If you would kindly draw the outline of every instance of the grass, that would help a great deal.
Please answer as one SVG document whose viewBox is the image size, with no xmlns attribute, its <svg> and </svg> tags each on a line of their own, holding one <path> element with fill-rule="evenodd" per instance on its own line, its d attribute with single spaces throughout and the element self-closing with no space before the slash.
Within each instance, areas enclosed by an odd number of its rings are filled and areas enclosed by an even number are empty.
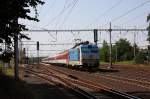
<svg viewBox="0 0 150 99">
<path fill-rule="evenodd" d="M 6 75 L 10 76 L 14 76 L 14 72 L 12 68 L 7 68 L 5 72 L 6 74 Z"/>
<path fill-rule="evenodd" d="M 130 61 L 125 61 L 117 62 L 113 62 L 113 64 L 120 65 L 131 65 L 137 67 L 135 66 L 142 67 L 146 67 L 144 66 L 149 67 L 150 67 L 150 64 L 137 64 L 132 60 Z M 109 62 L 100 62 L 101 65 L 105 65 L 110 64 Z"/>
<path fill-rule="evenodd" d="M 0 64 L 0 70 L 2 70 L 2 64 Z"/>
<path fill-rule="evenodd" d="M 9 76 L 13 76 L 14 74 L 13 68 L 9 67 L 6 67 L 4 71 L 3 68 L 4 70 L 3 64 L 0 64 L 0 71 L 2 71 L 6 74 L 5 75 Z"/>
<path fill-rule="evenodd" d="M 106 62 L 100 61 L 100 64 L 109 64 L 109 62 Z"/>
<path fill-rule="evenodd" d="M 129 65 L 133 65 L 134 63 L 134 61 L 120 61 L 122 62 L 117 62 L 114 64 L 120 64 Z"/>
<path fill-rule="evenodd" d="M 134 65 L 134 61 L 122 61 L 120 62 L 113 62 L 113 64 L 117 64 L 130 65 Z M 100 62 L 100 64 L 109 64 L 109 62 Z"/>
</svg>

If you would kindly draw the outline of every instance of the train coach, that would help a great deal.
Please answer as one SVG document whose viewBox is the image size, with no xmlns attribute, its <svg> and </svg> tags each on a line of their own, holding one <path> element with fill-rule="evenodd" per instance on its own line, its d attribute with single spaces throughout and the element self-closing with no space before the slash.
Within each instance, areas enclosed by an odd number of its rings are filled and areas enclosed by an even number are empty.
<svg viewBox="0 0 150 99">
<path fill-rule="evenodd" d="M 56 55 L 54 56 L 43 59 L 42 62 L 47 63 L 56 64 L 60 64 L 65 65 L 69 67 L 80 68 L 88 68 L 86 69 L 97 68 L 99 65 L 99 49 L 97 45 L 89 43 L 90 42 L 84 42 L 80 43 L 76 45 L 72 48 Z"/>
</svg>

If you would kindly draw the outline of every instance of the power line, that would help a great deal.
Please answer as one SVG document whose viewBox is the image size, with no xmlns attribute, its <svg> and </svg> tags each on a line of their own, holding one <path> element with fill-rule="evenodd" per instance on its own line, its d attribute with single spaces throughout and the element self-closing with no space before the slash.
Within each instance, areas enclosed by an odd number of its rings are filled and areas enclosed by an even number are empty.
<svg viewBox="0 0 150 99">
<path fill-rule="evenodd" d="M 47 15 L 49 15 L 47 12 L 49 12 L 49 9 L 53 8 L 56 2 L 56 0 L 53 0 L 52 2 L 45 12 L 44 15 L 43 15 L 44 17 L 42 19 L 45 19 L 45 17 L 47 17 Z M 47 14 L 47 15 L 46 14 Z"/>
<path fill-rule="evenodd" d="M 120 3 L 124 0 L 119 0 L 119 1 L 106 10 L 106 11 L 99 15 L 98 16 L 94 21 L 90 23 L 91 24 L 85 27 L 91 26 L 91 25 L 99 20 L 107 14 L 109 13 L 107 12 L 109 12 L 115 8 L 120 4 L 122 4 Z"/>
<path fill-rule="evenodd" d="M 42 43 L 39 45 L 74 45 L 76 43 L 59 43 L 55 44 L 49 43 Z M 29 44 L 25 44 L 25 43 L 22 45 L 38 45 L 35 43 L 30 44 L 32 43 Z"/>
<path fill-rule="evenodd" d="M 49 25 L 53 22 L 60 16 L 65 12 L 66 9 L 67 8 L 71 5 L 69 5 L 66 7 L 66 6 L 69 1 L 67 0 L 66 1 L 64 4 L 64 5 L 63 9 L 59 12 L 59 14 L 52 18 L 51 21 L 49 21 L 46 25 L 42 26 L 45 27 Z"/>
<path fill-rule="evenodd" d="M 125 13 L 113 19 L 112 21 L 116 21 L 125 16 L 137 9 L 143 6 L 149 2 L 150 2 L 150 0 L 146 0 L 148 1 L 142 3 L 142 4 L 139 5 L 134 8 L 131 9 Z"/>
<path fill-rule="evenodd" d="M 150 2 L 150 0 L 148 0 L 144 2 L 131 9 L 119 16 L 114 18 L 114 19 L 111 20 L 111 22 L 117 21 L 118 20 L 132 12 L 141 7 Z M 104 25 L 102 26 L 104 26 L 108 24 L 108 23 Z"/>
<path fill-rule="evenodd" d="M 76 7 L 77 3 L 79 0 L 74 0 L 74 1 L 73 5 L 64 19 L 61 25 L 61 27 L 64 23 L 65 25 L 65 23 L 72 12 L 75 7 Z M 60 27 L 60 26 L 59 25 L 59 27 Z"/>
<path fill-rule="evenodd" d="M 54 4 L 55 6 L 56 0 L 53 0 L 51 4 L 47 4 L 49 5 L 48 8 L 44 9 L 45 11 L 45 14 L 44 12 L 42 16 L 44 17 L 40 18 L 40 22 L 42 25 L 43 21 L 42 23 L 43 20 L 42 19 L 48 18 L 46 17 L 50 14 L 46 13 L 49 12 L 49 9 L 53 8 Z M 37 25 L 39 24 L 37 23 L 36 22 L 36 26 L 32 24 L 32 25 L 27 24 L 31 29 L 31 27 L 34 28 L 39 28 Z M 43 10 L 43 9 L 41 11 L 40 9 L 39 15 Z M 47 3 L 46 1 L 45 3 Z"/>
<path fill-rule="evenodd" d="M 70 7 L 71 7 L 71 10 L 73 6 L 71 5 L 74 5 L 76 0 L 73 0 Z M 58 21 L 55 25 L 55 29 L 58 25 Z M 69 9 L 68 7 L 67 11 Z M 61 20 L 61 19 L 60 18 L 60 20 Z"/>
<path fill-rule="evenodd" d="M 50 22 L 49 22 L 44 26 L 43 27 L 45 27 L 51 24 L 53 22 L 58 18 L 72 5 L 73 1 L 71 3 L 68 4 L 69 0 L 66 0 L 65 4 L 64 5 L 63 9 L 59 12 L 59 14 L 53 18 L 52 18 Z M 67 4 L 68 4 L 68 5 Z"/>
<path fill-rule="evenodd" d="M 48 51 L 46 52 L 51 51 L 65 51 L 63 50 L 39 50 L 41 52 Z M 37 50 L 27 50 L 32 52 L 37 51 Z"/>
<path fill-rule="evenodd" d="M 144 17 L 142 16 L 146 14 L 145 12 L 132 18 L 122 23 L 122 25 L 128 23 L 128 22 L 132 22 L 134 19 L 134 21 L 140 18 L 140 17 Z"/>
</svg>

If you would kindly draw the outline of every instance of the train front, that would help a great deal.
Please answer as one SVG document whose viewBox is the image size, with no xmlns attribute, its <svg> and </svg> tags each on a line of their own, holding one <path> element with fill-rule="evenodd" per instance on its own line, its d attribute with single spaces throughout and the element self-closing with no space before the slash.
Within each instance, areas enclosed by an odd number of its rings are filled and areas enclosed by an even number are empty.
<svg viewBox="0 0 150 99">
<path fill-rule="evenodd" d="M 81 52 L 81 55 L 80 53 L 81 57 L 81 60 L 80 61 L 82 62 L 83 66 L 89 68 L 98 67 L 99 65 L 99 57 L 100 59 L 99 54 L 99 49 L 97 45 L 87 44 L 89 45 L 82 45 L 80 46 L 81 50 L 80 48 Z"/>
</svg>

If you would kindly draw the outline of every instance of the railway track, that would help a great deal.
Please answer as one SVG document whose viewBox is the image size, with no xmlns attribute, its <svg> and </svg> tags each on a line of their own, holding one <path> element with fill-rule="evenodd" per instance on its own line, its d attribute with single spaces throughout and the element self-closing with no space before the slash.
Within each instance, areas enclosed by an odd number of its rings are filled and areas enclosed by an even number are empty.
<svg viewBox="0 0 150 99">
<path fill-rule="evenodd" d="M 148 78 L 150 74 L 150 73 L 147 73 L 143 71 L 138 72 L 132 71 L 128 71 L 124 72 L 120 73 L 122 74 L 119 73 L 114 76 L 121 76 L 125 78 L 136 80 L 144 82 L 150 82 L 150 80 Z M 137 69 L 137 71 L 138 71 L 138 70 Z"/>
<path fill-rule="evenodd" d="M 97 99 L 95 96 L 77 87 L 73 84 L 72 83 L 68 83 L 68 81 L 66 81 L 66 80 L 59 77 L 55 75 L 47 73 L 45 73 L 38 71 L 34 71 L 30 69 L 26 69 L 26 72 L 32 73 L 31 74 L 39 77 L 49 82 L 55 83 L 57 85 L 61 85 L 70 89 L 77 94 L 82 97 L 88 99 Z M 52 79 L 53 77 L 53 81 Z"/>
<path fill-rule="evenodd" d="M 112 75 L 106 74 L 108 75 L 104 74 L 98 74 L 100 75 L 96 75 L 94 76 L 104 77 L 104 78 L 118 81 L 126 83 L 131 83 L 129 84 L 135 85 L 139 87 L 140 87 L 150 90 L 150 82 L 141 80 L 132 79 L 125 77 L 127 78 L 123 77 L 121 77 L 114 75 L 116 76 Z"/>
<path fill-rule="evenodd" d="M 150 90 L 150 82 L 141 80 L 131 79 L 127 77 L 121 77 L 114 75 L 116 76 L 112 75 L 106 74 L 108 75 L 104 74 L 97 74 L 94 76 L 97 76 L 101 78 L 102 77 L 106 79 L 113 80 L 114 81 L 121 82 L 125 84 L 128 84 L 143 88 L 149 90 Z M 65 73 L 59 70 L 54 69 L 57 71 L 62 73 L 63 74 L 68 75 L 68 73 Z M 53 69 L 52 67 L 51 69 Z"/>
<path fill-rule="evenodd" d="M 144 88 L 150 90 L 150 82 L 146 81 L 144 81 L 133 79 L 126 78 L 112 75 L 108 75 L 107 73 L 107 75 L 103 74 L 97 74 L 93 76 L 97 76 L 101 78 L 102 77 L 106 79 L 114 80 L 114 81 L 126 83 L 132 85 L 133 85 Z M 62 71 L 56 70 L 57 71 L 58 71 L 62 73 L 63 74 L 64 73 L 66 75 L 68 75 L 68 73 L 61 72 Z M 49 66 L 49 68 L 50 68 L 50 67 Z M 51 67 L 51 69 L 52 69 L 52 68 Z"/>
<path fill-rule="evenodd" d="M 115 66 L 114 64 L 115 69 L 119 70 L 119 72 L 114 74 L 116 75 L 114 76 L 120 76 L 126 78 L 131 79 L 142 82 L 147 82 L 145 83 L 150 82 L 149 76 L 150 74 L 149 69 L 150 71 L 150 69 L 147 65 L 147 67 L 137 67 L 139 66 L 135 67 L 130 66 L 132 67 L 127 66 L 129 67 L 117 66 L 118 65 Z"/>
<path fill-rule="evenodd" d="M 39 75 L 40 73 L 40 76 L 45 77 L 52 76 L 56 78 L 62 82 L 63 82 L 64 85 L 67 86 L 71 87 L 71 89 L 75 89 L 75 90 L 77 93 L 82 95 L 88 99 L 100 99 L 105 97 L 107 99 L 140 99 L 140 98 L 124 93 L 119 91 L 113 90 L 112 89 L 100 84 L 97 84 L 91 81 L 79 79 L 76 77 L 74 77 L 74 76 L 64 72 L 58 70 L 53 68 L 49 68 L 46 66 L 42 66 L 41 71 L 33 71 L 35 72 Z M 91 89 L 90 90 L 90 91 L 87 90 Z M 46 76 L 43 76 L 44 75 Z"/>
</svg>

